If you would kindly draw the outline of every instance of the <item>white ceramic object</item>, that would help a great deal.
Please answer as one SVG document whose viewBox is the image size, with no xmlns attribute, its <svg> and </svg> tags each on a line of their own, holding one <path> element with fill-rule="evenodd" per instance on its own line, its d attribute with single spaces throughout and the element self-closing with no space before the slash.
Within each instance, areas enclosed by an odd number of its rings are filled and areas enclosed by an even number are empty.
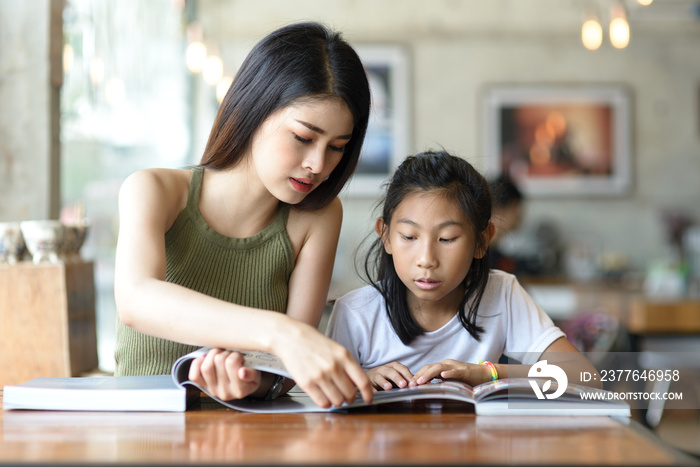
<svg viewBox="0 0 700 467">
<path fill-rule="evenodd" d="M 20 224 L 22 232 L 27 249 L 32 256 L 34 264 L 44 261 L 58 263 L 63 252 L 63 248 L 65 236 L 65 226 L 59 220 L 34 220 L 32 221 L 24 221 Z"/>
</svg>

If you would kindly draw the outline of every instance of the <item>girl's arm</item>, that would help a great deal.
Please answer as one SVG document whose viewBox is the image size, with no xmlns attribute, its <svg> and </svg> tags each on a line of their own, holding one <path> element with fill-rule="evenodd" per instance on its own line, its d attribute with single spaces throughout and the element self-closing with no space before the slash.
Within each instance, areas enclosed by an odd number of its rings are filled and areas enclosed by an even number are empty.
<svg viewBox="0 0 700 467">
<path fill-rule="evenodd" d="M 581 384 L 602 389 L 602 385 L 596 377 L 594 381 L 582 382 L 580 376 L 581 372 L 597 373 L 596 369 L 586 357 L 563 336 L 550 344 L 540 357 L 538 361 L 547 360 L 548 364 L 555 364 L 564 370 L 570 383 L 577 384 Z M 495 364 L 499 378 L 518 377 L 527 377 L 531 365 L 517 365 Z"/>
<path fill-rule="evenodd" d="M 434 364 L 426 365 L 417 372 L 410 384 L 412 386 L 428 383 L 435 378 L 458 380 L 474 386 L 492 380 L 492 375 L 489 366 L 450 360 L 445 360 Z M 566 338 L 562 337 L 550 344 L 538 360 L 546 360 L 550 364 L 554 364 L 560 367 L 566 372 L 569 382 L 577 384 L 584 384 L 595 387 L 601 387 L 600 382 L 592 381 L 585 383 L 581 381 L 579 375 L 584 371 L 595 373 L 595 369 L 585 356 L 578 351 Z M 520 377 L 527 377 L 531 365 L 514 365 L 494 363 L 500 379 Z"/>
<path fill-rule="evenodd" d="M 280 313 L 250 308 L 226 302 L 165 281 L 165 234 L 185 205 L 189 179 L 184 178 L 180 171 L 147 170 L 135 173 L 124 182 L 119 197 L 120 226 L 115 268 L 115 297 L 120 318 L 123 323 L 143 333 L 192 345 L 267 351 L 279 356 L 300 385 L 319 406 L 339 405 L 346 401 L 354 400 L 356 385 L 361 391 L 363 396 L 371 401 L 371 387 L 360 367 L 313 327 Z M 240 373 L 246 370 L 227 363 L 228 359 L 212 358 L 210 363 L 227 369 L 229 378 L 224 389 L 232 394 L 216 394 L 226 398 L 245 396 L 260 386 L 260 375 L 253 373 L 253 378 L 240 378 Z"/>
</svg>

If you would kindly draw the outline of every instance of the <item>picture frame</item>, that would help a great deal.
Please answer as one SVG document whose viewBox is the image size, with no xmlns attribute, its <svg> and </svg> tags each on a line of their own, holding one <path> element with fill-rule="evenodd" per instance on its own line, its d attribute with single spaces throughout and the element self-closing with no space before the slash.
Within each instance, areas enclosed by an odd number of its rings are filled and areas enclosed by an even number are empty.
<svg viewBox="0 0 700 467">
<path fill-rule="evenodd" d="M 397 45 L 359 45 L 355 48 L 365 67 L 370 84 L 372 99 L 371 113 L 366 136 L 358 165 L 346 189 L 351 196 L 360 197 L 375 197 L 380 194 L 383 183 L 386 182 L 400 162 L 408 155 L 410 114 L 408 54 L 404 47 Z"/>
<path fill-rule="evenodd" d="M 622 85 L 588 85 L 584 86 L 526 85 L 517 86 L 499 85 L 488 87 L 483 96 L 483 154 L 486 159 L 486 174 L 490 179 L 502 175 L 511 179 L 527 196 L 619 196 L 629 192 L 631 185 L 631 105 L 629 91 Z"/>
</svg>

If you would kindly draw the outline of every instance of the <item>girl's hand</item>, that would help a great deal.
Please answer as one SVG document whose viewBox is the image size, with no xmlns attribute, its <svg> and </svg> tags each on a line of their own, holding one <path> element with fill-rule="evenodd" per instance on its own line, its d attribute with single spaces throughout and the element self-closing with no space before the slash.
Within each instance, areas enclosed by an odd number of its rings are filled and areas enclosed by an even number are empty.
<svg viewBox="0 0 700 467">
<path fill-rule="evenodd" d="M 209 351 L 205 357 L 193 360 L 189 370 L 189 379 L 214 396 L 222 400 L 241 399 L 255 392 L 260 387 L 261 377 L 261 372 L 244 366 L 244 358 L 241 353 L 214 348 Z"/>
<path fill-rule="evenodd" d="M 358 389 L 364 401 L 369 402 L 373 399 L 372 385 L 364 371 L 349 353 L 346 348 L 323 335 L 314 328 L 304 323 L 292 321 L 293 325 L 284 335 L 289 338 L 278 342 L 274 353 L 278 355 L 298 386 L 320 407 L 340 406 L 345 402 L 351 403 L 355 400 Z"/>
<path fill-rule="evenodd" d="M 420 385 L 428 383 L 435 378 L 439 378 L 445 380 L 457 380 L 474 386 L 491 380 L 490 370 L 486 366 L 482 365 L 467 363 L 448 359 L 437 363 L 426 365 L 417 372 L 414 376 L 411 385 Z"/>
<path fill-rule="evenodd" d="M 366 372 L 374 388 L 384 390 L 389 390 L 396 386 L 400 388 L 408 387 L 413 377 L 413 376 L 408 367 L 398 362 L 392 362 L 387 364 L 368 370 Z"/>
</svg>

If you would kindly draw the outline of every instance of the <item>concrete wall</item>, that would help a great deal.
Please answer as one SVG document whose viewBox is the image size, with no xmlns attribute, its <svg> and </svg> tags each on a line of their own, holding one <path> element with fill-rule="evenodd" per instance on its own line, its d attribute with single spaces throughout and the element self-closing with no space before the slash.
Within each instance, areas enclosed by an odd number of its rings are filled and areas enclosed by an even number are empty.
<svg viewBox="0 0 700 467">
<path fill-rule="evenodd" d="M 59 119 L 58 90 L 60 86 L 60 53 L 58 57 L 58 73 L 51 74 L 52 67 L 50 49 L 53 17 L 54 35 L 58 29 L 60 48 L 60 10 L 53 10 L 59 4 L 50 0 L 28 0 L 24 1 L 0 0 L 0 221 L 43 219 L 57 216 L 59 203 L 58 186 L 58 160 L 60 151 L 58 123 Z"/>
</svg>

